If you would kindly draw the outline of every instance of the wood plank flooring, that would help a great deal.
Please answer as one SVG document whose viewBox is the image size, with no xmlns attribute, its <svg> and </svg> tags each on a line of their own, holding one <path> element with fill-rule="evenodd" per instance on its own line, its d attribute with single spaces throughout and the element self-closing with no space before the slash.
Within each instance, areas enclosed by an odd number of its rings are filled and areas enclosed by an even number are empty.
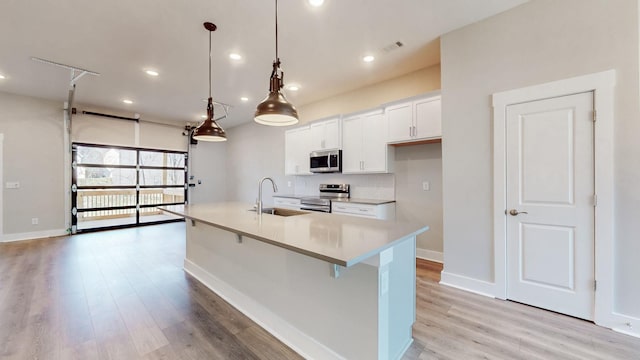
<svg viewBox="0 0 640 360">
<path fill-rule="evenodd" d="M 184 223 L 171 224 L 50 239 L 0 244 L 0 359 L 300 359 L 298 355 L 191 277 L 182 270 L 184 255 Z M 440 264 L 419 261 L 417 271 L 417 321 L 414 327 L 414 343 L 403 359 L 640 359 L 640 340 L 604 329 L 587 322 L 511 302 L 491 299 L 439 285 Z"/>
</svg>

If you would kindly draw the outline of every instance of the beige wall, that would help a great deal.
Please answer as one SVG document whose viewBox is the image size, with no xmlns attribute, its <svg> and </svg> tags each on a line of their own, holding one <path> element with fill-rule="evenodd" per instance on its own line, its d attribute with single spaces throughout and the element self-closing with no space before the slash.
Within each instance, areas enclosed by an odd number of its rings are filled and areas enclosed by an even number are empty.
<svg viewBox="0 0 640 360">
<path fill-rule="evenodd" d="M 64 234 L 68 226 L 65 222 L 65 198 L 64 173 L 71 165 L 64 165 L 64 154 L 63 103 L 0 92 L 0 134 L 4 134 L 2 193 L 3 218 L 2 239 L 7 240 L 15 240 L 50 236 Z M 171 126 L 141 121 L 139 125 L 132 121 L 111 119 L 80 114 L 84 107 L 79 107 L 78 115 L 73 117 L 72 141 L 128 146 L 136 146 L 185 151 L 187 140 L 182 134 L 182 130 L 178 125 Z M 90 108 L 89 110 L 124 116 L 133 116 L 133 114 L 119 112 L 115 110 Z M 5 182 L 20 182 L 20 189 L 4 189 Z M 32 218 L 38 218 L 38 225 L 32 225 Z"/>
<path fill-rule="evenodd" d="M 64 214 L 63 173 L 64 169 L 63 156 L 63 107 L 61 103 L 0 92 L 0 133 L 4 133 L 4 144 L 2 164 L 3 170 L 2 188 L 3 196 L 3 235 L 11 236 L 22 233 L 38 233 L 45 237 L 48 230 L 59 234 L 65 230 Z M 5 182 L 20 182 L 20 189 L 5 189 Z M 32 225 L 31 218 L 38 218 L 38 225 Z"/>
<path fill-rule="evenodd" d="M 392 79 L 374 84 L 308 104 L 299 107 L 299 111 L 301 123 L 307 122 L 338 114 L 346 114 L 363 110 L 375 107 L 385 103 L 440 89 L 440 65 L 435 65 Z"/>
<path fill-rule="evenodd" d="M 257 182 L 261 177 L 268 176 L 274 177 L 281 193 L 317 194 L 317 184 L 321 182 L 344 182 L 352 184 L 354 195 L 388 199 L 393 196 L 393 188 L 395 183 L 396 211 L 400 220 L 418 220 L 431 226 L 432 230 L 420 235 L 418 239 L 418 246 L 426 250 L 442 252 L 442 214 L 441 159 L 440 144 L 418 145 L 396 149 L 396 172 L 392 175 L 349 175 L 335 174 L 289 177 L 284 176 L 284 129 L 265 127 L 252 122 L 228 130 L 227 155 L 227 182 L 228 200 L 254 202 L 257 195 Z M 375 84 L 299 107 L 299 112 L 303 123 L 329 116 L 354 112 L 378 106 L 384 103 L 440 89 L 440 66 L 436 65 L 397 78 Z M 266 184 L 263 191 L 266 201 L 271 201 L 272 190 Z M 431 191 L 426 192 L 422 190 L 422 181 L 431 181 Z M 291 187 L 286 186 L 291 181 Z"/>
<path fill-rule="evenodd" d="M 196 186 L 190 187 L 189 194 L 189 202 L 193 204 L 200 203 L 227 201 L 227 142 L 205 142 L 201 141 L 196 145 L 192 145 L 190 151 L 189 174 L 195 178 L 191 182 Z"/>
<path fill-rule="evenodd" d="M 619 313 L 640 317 L 640 263 L 636 260 L 640 250 L 640 221 L 640 165 L 637 160 L 640 153 L 638 96 L 638 12 L 636 0 L 605 1 L 601 0 L 536 0 L 486 20 L 452 32 L 442 38 L 443 153 L 444 200 L 445 272 L 488 282 L 493 282 L 492 191 L 492 150 L 491 93 L 612 69 L 618 71 L 615 106 L 615 229 L 616 265 L 615 308 Z"/>
<path fill-rule="evenodd" d="M 287 181 L 294 181 L 293 177 L 284 177 L 284 128 L 265 126 L 252 122 L 236 127 L 227 130 L 227 165 L 226 169 L 227 189 L 227 200 L 242 201 L 251 204 L 255 203 L 258 193 L 258 181 L 263 177 L 273 177 L 281 193 L 293 193 L 293 188 L 286 187 Z M 263 188 L 263 199 L 269 203 L 273 192 L 268 181 Z"/>
<path fill-rule="evenodd" d="M 441 253 L 443 249 L 443 237 L 442 231 L 443 225 L 442 204 L 442 148 L 440 143 L 397 147 L 395 151 L 395 198 L 397 202 L 396 209 L 397 218 L 427 224 L 430 230 L 418 236 L 417 241 L 417 248 Z M 430 191 L 424 191 L 422 184 L 426 181 L 430 183 Z"/>
</svg>

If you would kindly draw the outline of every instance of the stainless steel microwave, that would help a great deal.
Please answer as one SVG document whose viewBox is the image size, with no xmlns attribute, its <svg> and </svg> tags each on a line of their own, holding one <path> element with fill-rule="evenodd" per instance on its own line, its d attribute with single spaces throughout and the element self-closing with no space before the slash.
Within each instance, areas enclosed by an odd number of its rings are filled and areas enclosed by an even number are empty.
<svg viewBox="0 0 640 360">
<path fill-rule="evenodd" d="M 342 172 L 342 150 L 331 150 L 329 151 L 318 151 L 310 153 L 310 171 L 313 173 L 327 173 Z"/>
</svg>

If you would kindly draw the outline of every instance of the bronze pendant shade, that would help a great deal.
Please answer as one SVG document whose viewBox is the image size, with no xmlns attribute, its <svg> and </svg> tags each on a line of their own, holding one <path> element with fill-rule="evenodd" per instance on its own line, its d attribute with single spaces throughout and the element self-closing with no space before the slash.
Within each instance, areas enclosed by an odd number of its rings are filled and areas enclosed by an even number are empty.
<svg viewBox="0 0 640 360">
<path fill-rule="evenodd" d="M 293 105 L 289 103 L 282 92 L 284 74 L 280 67 L 280 60 L 278 56 L 278 22 L 277 18 L 278 8 L 278 1 L 275 0 L 276 10 L 275 22 L 276 44 L 276 59 L 273 63 L 273 68 L 270 79 L 270 86 L 268 95 L 257 107 L 254 118 L 254 121 L 260 124 L 272 126 L 286 126 L 298 123 L 298 115 L 297 111 Z"/>
<path fill-rule="evenodd" d="M 213 102 L 211 94 L 211 33 L 217 29 L 216 25 L 205 21 L 204 26 L 209 32 L 209 93 L 207 109 L 207 117 L 204 122 L 194 129 L 193 136 L 194 140 L 214 142 L 225 141 L 227 140 L 225 131 L 217 123 L 214 119 L 214 111 Z"/>
</svg>

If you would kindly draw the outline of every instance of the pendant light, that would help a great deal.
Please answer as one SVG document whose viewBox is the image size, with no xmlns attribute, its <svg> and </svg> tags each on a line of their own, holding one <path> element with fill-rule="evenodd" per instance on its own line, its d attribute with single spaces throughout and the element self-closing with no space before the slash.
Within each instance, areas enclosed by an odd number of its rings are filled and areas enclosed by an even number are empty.
<svg viewBox="0 0 640 360">
<path fill-rule="evenodd" d="M 254 121 L 263 125 L 276 126 L 286 126 L 298 123 L 298 116 L 297 111 L 293 105 L 287 101 L 282 91 L 284 74 L 280 67 L 281 63 L 278 54 L 278 1 L 275 0 L 276 10 L 275 12 L 276 58 L 273 64 L 273 68 L 270 79 L 270 86 L 268 95 L 257 107 L 255 114 Z"/>
<path fill-rule="evenodd" d="M 217 29 L 216 25 L 206 21 L 204 24 L 205 29 L 209 31 L 209 93 L 207 109 L 207 116 L 205 121 L 200 125 L 194 129 L 193 136 L 195 140 L 215 142 L 223 141 L 227 140 L 225 131 L 218 125 L 214 119 L 214 113 L 213 102 L 211 92 L 211 48 L 211 33 Z"/>
</svg>

